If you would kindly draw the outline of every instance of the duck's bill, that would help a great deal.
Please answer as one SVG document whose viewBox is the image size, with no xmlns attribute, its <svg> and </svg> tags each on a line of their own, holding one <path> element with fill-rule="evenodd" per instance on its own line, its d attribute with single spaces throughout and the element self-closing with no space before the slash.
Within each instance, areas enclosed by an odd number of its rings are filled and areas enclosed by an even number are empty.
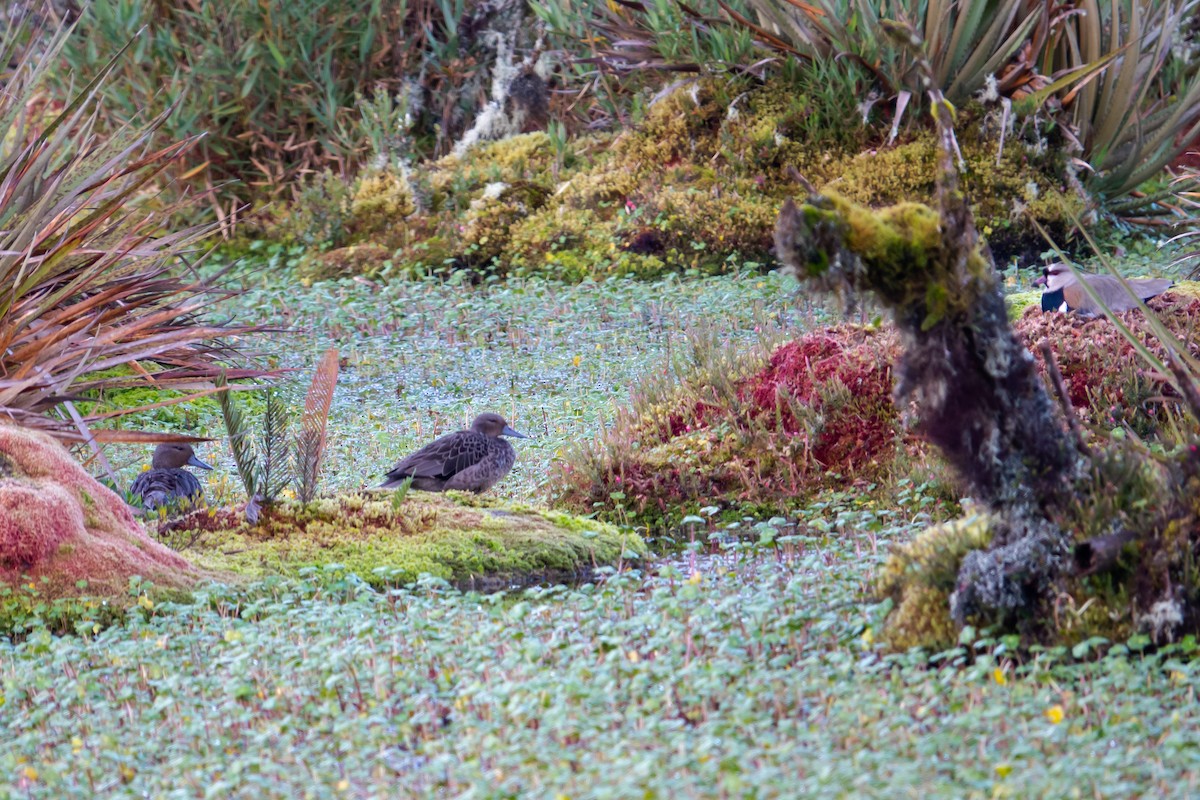
<svg viewBox="0 0 1200 800">
<path fill-rule="evenodd" d="M 1031 282 L 1033 286 L 1043 286 L 1047 285 L 1047 280 L 1045 276 L 1040 276 Z"/>
<path fill-rule="evenodd" d="M 518 432 L 509 426 L 506 425 L 503 429 L 501 433 L 506 436 L 518 438 L 530 438 L 525 435 Z"/>
<path fill-rule="evenodd" d="M 193 454 L 188 460 L 187 464 L 193 466 L 206 470 L 212 471 L 213 467 L 200 460 L 198 457 Z"/>
</svg>

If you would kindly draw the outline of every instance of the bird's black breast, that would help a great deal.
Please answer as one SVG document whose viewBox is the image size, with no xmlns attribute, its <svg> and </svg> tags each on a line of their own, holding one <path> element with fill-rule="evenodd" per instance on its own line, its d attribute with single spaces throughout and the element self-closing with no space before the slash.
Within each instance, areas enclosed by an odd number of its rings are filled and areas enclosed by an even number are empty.
<svg viewBox="0 0 1200 800">
<path fill-rule="evenodd" d="M 1064 302 L 1064 294 L 1062 289 L 1051 291 L 1046 291 L 1041 294 L 1041 309 L 1043 312 L 1050 311 L 1056 311 L 1060 309 Z"/>
</svg>

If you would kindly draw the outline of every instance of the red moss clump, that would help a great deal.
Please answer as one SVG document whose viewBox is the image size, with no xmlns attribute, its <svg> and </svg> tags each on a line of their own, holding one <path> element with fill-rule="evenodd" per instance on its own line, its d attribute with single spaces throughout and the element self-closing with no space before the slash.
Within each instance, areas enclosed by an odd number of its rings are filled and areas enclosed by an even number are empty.
<svg viewBox="0 0 1200 800">
<path fill-rule="evenodd" d="M 872 480 L 894 461 L 902 438 L 899 415 L 892 401 L 892 364 L 898 353 L 898 344 L 890 333 L 848 326 L 817 332 L 776 349 L 764 367 L 729 386 L 689 385 L 679 387 L 669 406 L 622 414 L 601 440 L 571 453 L 558 467 L 558 503 L 589 512 L 598 504 L 611 508 L 613 495 L 624 496 L 620 504 L 649 517 L 662 517 L 687 506 L 729 503 L 744 506 L 778 507 L 800 500 L 833 481 Z"/>
<path fill-rule="evenodd" d="M 1166 419 L 1165 407 L 1173 402 L 1174 392 L 1164 377 L 1154 374 L 1115 326 L 1104 318 L 1084 319 L 1074 314 L 1044 313 L 1032 306 L 1018 321 L 1016 326 L 1044 373 L 1039 343 L 1044 340 L 1050 343 L 1072 405 L 1085 423 L 1107 428 L 1127 424 L 1141 436 L 1155 436 Z M 1147 303 L 1162 322 L 1195 356 L 1200 357 L 1200 298 L 1169 292 Z M 1121 315 L 1122 322 L 1161 359 L 1165 353 L 1141 311 L 1132 311 Z"/>
<path fill-rule="evenodd" d="M 824 421 L 812 444 L 811 457 L 825 469 L 850 476 L 877 462 L 881 454 L 889 455 L 898 431 L 898 415 L 891 399 L 892 385 L 891 365 L 898 353 L 890 336 L 866 335 L 855 329 L 836 329 L 830 332 L 813 334 L 778 349 L 772 356 L 768 367 L 744 383 L 743 392 L 752 398 L 758 409 L 767 412 L 777 411 L 782 433 L 807 434 L 811 432 L 806 420 L 796 419 L 797 405 L 821 415 Z M 829 391 L 833 386 L 844 387 L 844 396 L 835 400 Z"/>
<path fill-rule="evenodd" d="M 184 587 L 199 576 L 187 561 L 147 536 L 124 500 L 92 478 L 59 443 L 44 434 L 0 423 L 0 583 L 12 585 L 33 580 L 48 599 L 80 594 L 77 582 L 87 580 L 86 595 L 121 595 L 127 590 L 129 578 L 136 575 L 164 587 Z"/>
</svg>

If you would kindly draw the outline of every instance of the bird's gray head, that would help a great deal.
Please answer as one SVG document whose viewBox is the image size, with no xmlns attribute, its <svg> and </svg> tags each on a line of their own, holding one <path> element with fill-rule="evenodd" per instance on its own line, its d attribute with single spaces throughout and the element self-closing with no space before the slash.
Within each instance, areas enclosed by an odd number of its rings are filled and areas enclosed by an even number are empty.
<svg viewBox="0 0 1200 800">
<path fill-rule="evenodd" d="M 1075 283 L 1077 279 L 1075 275 L 1067 264 L 1060 262 L 1046 266 L 1043 270 L 1043 276 L 1033 281 L 1034 285 L 1045 286 L 1047 292 L 1057 291 L 1071 284 Z"/>
<path fill-rule="evenodd" d="M 153 456 L 151 466 L 155 469 L 177 469 L 188 465 L 198 467 L 205 470 L 212 470 L 211 466 L 200 460 L 195 454 L 192 446 L 187 443 L 164 443 L 157 446 Z"/>
<path fill-rule="evenodd" d="M 519 438 L 529 438 L 509 427 L 504 418 L 495 413 L 487 412 L 476 417 L 472 425 L 472 430 L 494 438 L 502 435 Z"/>
</svg>

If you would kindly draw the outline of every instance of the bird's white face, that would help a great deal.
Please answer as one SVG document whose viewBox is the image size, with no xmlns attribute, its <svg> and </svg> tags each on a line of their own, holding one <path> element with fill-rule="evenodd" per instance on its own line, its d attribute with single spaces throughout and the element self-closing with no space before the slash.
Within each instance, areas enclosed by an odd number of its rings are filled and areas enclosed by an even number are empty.
<svg viewBox="0 0 1200 800">
<path fill-rule="evenodd" d="M 1060 263 L 1056 263 L 1046 267 L 1043 272 L 1046 290 L 1051 292 L 1059 290 L 1075 282 L 1076 278 L 1074 274 L 1066 264 Z"/>
</svg>

